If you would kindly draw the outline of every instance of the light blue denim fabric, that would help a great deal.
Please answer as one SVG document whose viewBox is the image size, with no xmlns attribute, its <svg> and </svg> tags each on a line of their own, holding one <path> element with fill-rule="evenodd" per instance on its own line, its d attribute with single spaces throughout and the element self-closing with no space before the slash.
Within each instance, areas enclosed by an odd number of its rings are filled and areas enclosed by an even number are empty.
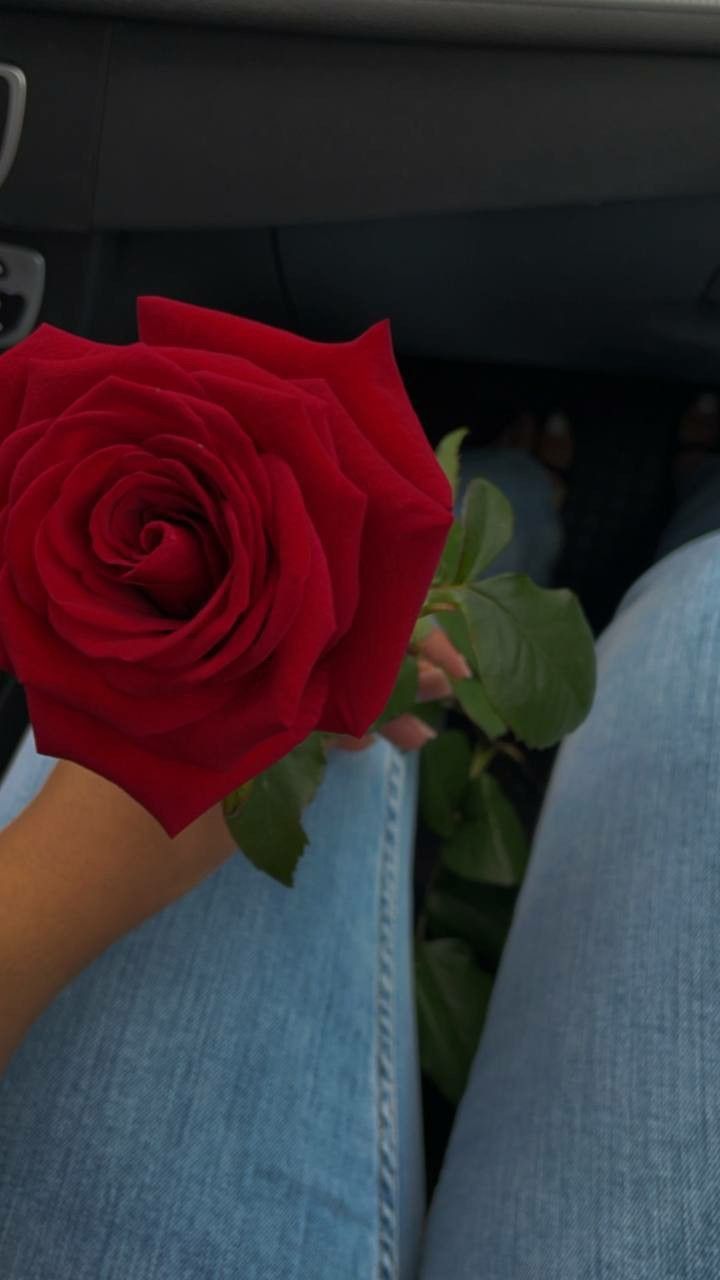
<svg viewBox="0 0 720 1280">
<path fill-rule="evenodd" d="M 704 533 L 695 504 L 679 513 L 671 532 L 676 549 L 636 582 L 598 645 L 598 696 L 588 721 L 563 745 L 556 765 L 481 1042 L 430 1213 L 421 1270 L 423 1280 L 716 1280 L 720 1273 L 720 533 Z M 705 530 L 720 527 L 720 488 L 715 484 L 715 503 L 703 503 Z"/>
<path fill-rule="evenodd" d="M 414 1276 L 425 1200 L 417 1054 L 410 982 L 410 874 L 415 825 L 417 759 L 381 741 L 362 755 L 333 752 L 325 781 L 306 819 L 311 842 L 291 892 L 270 881 L 239 855 L 193 892 L 124 938 L 74 981 L 36 1023 L 0 1081 L 0 1275 L 3 1280 L 332 1280 L 409 1280 Z M 37 754 L 28 733 L 0 789 L 0 826 L 10 821 L 38 791 L 54 762 Z"/>
</svg>

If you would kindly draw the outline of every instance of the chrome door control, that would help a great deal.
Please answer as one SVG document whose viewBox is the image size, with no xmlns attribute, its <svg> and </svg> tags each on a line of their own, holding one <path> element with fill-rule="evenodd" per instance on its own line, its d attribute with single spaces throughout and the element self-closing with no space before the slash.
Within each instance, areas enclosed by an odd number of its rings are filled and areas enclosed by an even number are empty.
<svg viewBox="0 0 720 1280">
<path fill-rule="evenodd" d="M 27 94 L 27 84 L 25 75 L 19 67 L 10 64 L 0 63 L 0 81 L 5 83 L 7 94 L 7 107 L 0 145 L 0 189 L 7 178 L 16 156 L 22 132 L 24 119 Z"/>
<path fill-rule="evenodd" d="M 0 350 L 10 347 L 28 335 L 36 324 L 44 296 L 45 278 L 45 260 L 42 254 L 34 250 L 7 244 L 0 243 Z"/>
</svg>

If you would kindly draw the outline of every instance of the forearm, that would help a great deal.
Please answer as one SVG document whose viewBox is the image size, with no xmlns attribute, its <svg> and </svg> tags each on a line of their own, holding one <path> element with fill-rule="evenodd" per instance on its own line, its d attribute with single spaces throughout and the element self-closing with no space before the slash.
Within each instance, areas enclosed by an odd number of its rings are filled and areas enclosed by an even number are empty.
<svg viewBox="0 0 720 1280">
<path fill-rule="evenodd" d="M 118 938 L 186 892 L 233 853 L 234 846 L 218 805 L 171 841 L 155 819 L 117 787 L 81 767 L 61 761 L 35 800 L 0 835 L 0 1071 L 34 1020 L 68 982 Z"/>
</svg>

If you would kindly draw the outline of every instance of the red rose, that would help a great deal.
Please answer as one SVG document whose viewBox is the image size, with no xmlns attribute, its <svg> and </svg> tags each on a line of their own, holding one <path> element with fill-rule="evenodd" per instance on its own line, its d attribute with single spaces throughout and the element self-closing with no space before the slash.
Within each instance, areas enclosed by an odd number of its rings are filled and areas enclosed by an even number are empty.
<svg viewBox="0 0 720 1280">
<path fill-rule="evenodd" d="M 0 664 L 23 682 L 39 751 L 76 761 L 122 786 L 175 835 L 214 803 L 279 759 L 315 729 L 362 736 L 384 708 L 451 524 L 452 494 L 406 396 L 393 357 L 388 325 L 377 325 L 352 343 L 320 344 L 252 322 L 164 300 L 146 299 L 139 304 L 140 342 L 125 348 L 95 344 L 46 326 L 0 360 Z"/>
</svg>

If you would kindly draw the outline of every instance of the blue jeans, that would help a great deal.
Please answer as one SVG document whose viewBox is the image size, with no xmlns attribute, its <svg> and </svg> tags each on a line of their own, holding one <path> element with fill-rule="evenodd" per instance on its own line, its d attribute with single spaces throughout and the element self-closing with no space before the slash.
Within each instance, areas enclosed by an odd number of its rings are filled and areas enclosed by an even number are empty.
<svg viewBox="0 0 720 1280">
<path fill-rule="evenodd" d="M 481 1043 L 425 1228 L 416 1043 L 410 968 L 410 877 L 418 761 L 381 742 L 360 756 L 336 753 L 307 819 L 312 844 L 292 893 L 278 887 L 238 856 L 185 898 L 122 939 L 73 982 L 36 1023 L 0 1082 L 0 1275 L 7 1280 L 416 1280 L 715 1280 L 720 1273 L 720 923 L 720 534 L 720 484 L 717 479 L 713 521 L 655 566 L 632 589 L 599 645 L 599 691 L 592 715 L 560 751 Z M 508 490 L 518 512 L 518 536 L 500 568 L 528 568 L 546 582 L 560 542 L 547 477 L 530 459 L 488 450 L 468 463 Z M 54 762 L 38 755 L 28 734 L 0 789 L 0 826 L 8 822 L 38 790 Z"/>
</svg>

